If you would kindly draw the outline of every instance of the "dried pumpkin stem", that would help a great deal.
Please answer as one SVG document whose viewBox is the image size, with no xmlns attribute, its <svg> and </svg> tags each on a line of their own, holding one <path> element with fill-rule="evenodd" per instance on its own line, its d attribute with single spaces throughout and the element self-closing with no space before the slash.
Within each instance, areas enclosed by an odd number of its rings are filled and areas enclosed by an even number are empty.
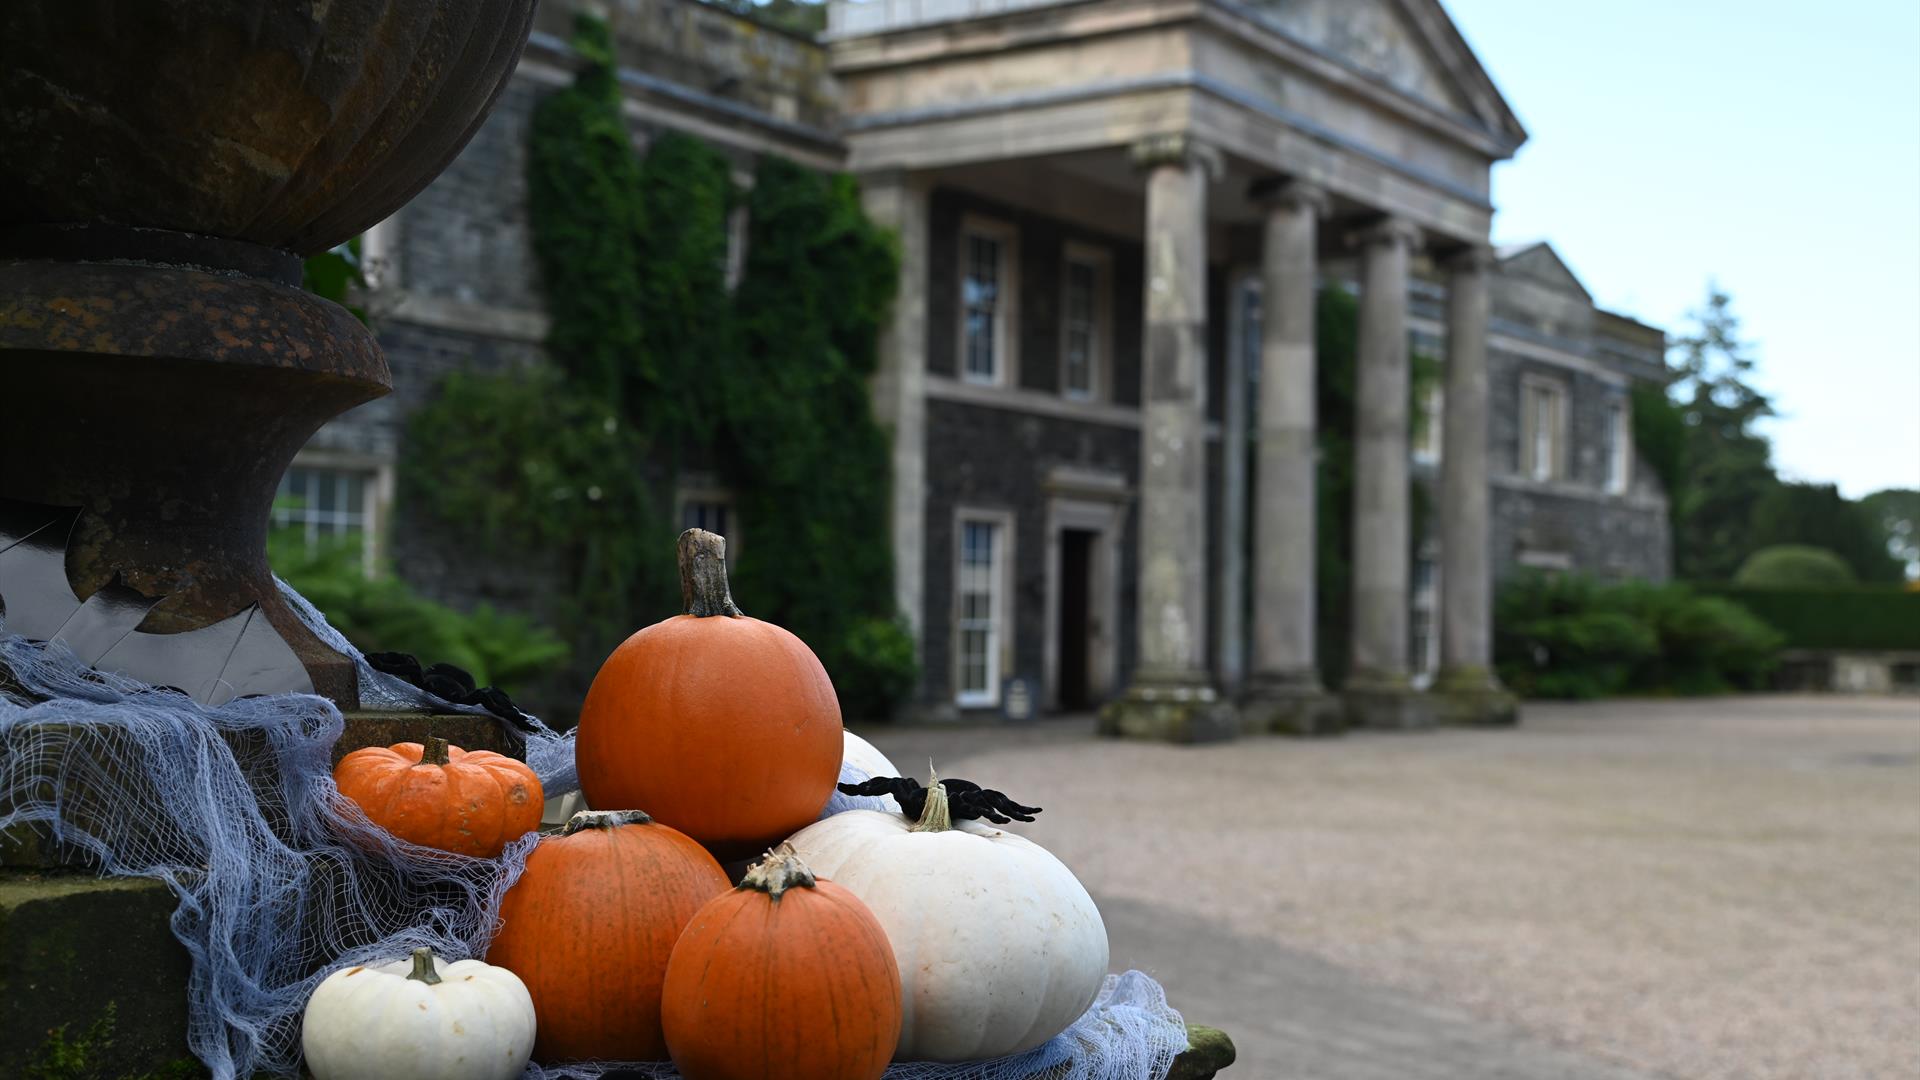
<svg viewBox="0 0 1920 1080">
<path fill-rule="evenodd" d="M 424 746 L 419 764 L 443 766 L 449 763 L 449 740 L 429 735 Z"/>
<path fill-rule="evenodd" d="M 741 887 L 766 892 L 776 903 L 787 889 L 796 887 L 813 888 L 816 883 L 815 877 L 790 844 L 784 843 L 771 852 L 761 861 L 750 867 L 741 882 Z"/>
<path fill-rule="evenodd" d="M 443 981 L 436 969 L 433 949 L 423 946 L 413 950 L 412 954 L 413 968 L 406 978 L 422 982 L 430 986 L 438 984 Z"/>
<path fill-rule="evenodd" d="M 743 614 L 731 598 L 725 559 L 725 538 L 716 534 L 696 528 L 681 533 L 678 543 L 678 556 L 685 612 L 696 617 L 726 616 L 737 617 Z"/>
<path fill-rule="evenodd" d="M 951 811 L 945 785 L 938 780 L 937 774 L 930 769 L 929 785 L 921 815 L 909 831 L 916 832 L 929 832 L 950 831 L 952 827 Z"/>
<path fill-rule="evenodd" d="M 646 824 L 652 821 L 650 815 L 640 810 L 599 811 L 583 810 L 572 815 L 562 830 L 561 836 L 570 836 L 585 829 L 606 829 L 635 824 Z"/>
</svg>

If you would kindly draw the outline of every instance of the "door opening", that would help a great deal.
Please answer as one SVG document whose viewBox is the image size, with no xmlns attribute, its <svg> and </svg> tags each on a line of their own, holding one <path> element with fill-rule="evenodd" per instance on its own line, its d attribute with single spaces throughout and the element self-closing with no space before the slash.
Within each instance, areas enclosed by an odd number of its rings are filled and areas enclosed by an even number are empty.
<svg viewBox="0 0 1920 1080">
<path fill-rule="evenodd" d="M 1095 630 L 1092 614 L 1092 564 L 1097 533 L 1089 530 L 1066 529 L 1061 532 L 1058 644 L 1059 669 L 1058 700 L 1062 711 L 1083 711 L 1094 707 L 1090 674 L 1091 639 Z"/>
</svg>

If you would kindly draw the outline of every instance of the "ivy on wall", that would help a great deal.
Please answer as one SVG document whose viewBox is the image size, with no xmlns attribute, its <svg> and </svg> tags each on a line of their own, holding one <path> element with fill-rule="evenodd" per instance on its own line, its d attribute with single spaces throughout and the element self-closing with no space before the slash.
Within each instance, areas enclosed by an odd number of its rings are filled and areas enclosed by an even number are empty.
<svg viewBox="0 0 1920 1080">
<path fill-rule="evenodd" d="M 892 236 L 867 221 L 851 178 L 819 174 L 778 158 L 762 159 L 748 203 L 750 224 L 745 273 L 734 302 L 741 347 L 727 386 L 726 468 L 750 535 L 740 557 L 735 594 L 750 612 L 757 606 L 811 644 L 833 675 L 848 713 L 872 713 L 910 692 L 915 678 L 912 640 L 894 612 L 889 519 L 889 443 L 872 414 L 867 380 L 877 367 L 878 332 L 897 290 L 898 253 Z"/>
<path fill-rule="evenodd" d="M 561 551 L 574 579 L 575 595 L 558 609 L 581 656 L 598 660 L 623 634 L 677 611 L 670 517 L 679 469 L 694 461 L 717 469 L 733 492 L 748 538 L 739 545 L 733 594 L 750 614 L 784 625 L 810 644 L 828 666 L 850 717 L 881 715 L 911 691 L 916 677 L 912 643 L 894 613 L 888 519 L 888 444 L 871 411 L 866 379 L 875 369 L 878 332 L 892 302 L 898 267 L 892 239 L 864 217 L 854 183 L 769 156 L 760 162 L 748 204 L 751 225 L 744 278 L 732 296 L 725 285 L 729 214 L 736 204 L 729 159 L 695 138 L 664 133 L 636 158 L 620 113 L 611 43 L 603 23 L 581 18 L 574 45 L 587 63 L 572 85 L 544 99 L 534 115 L 529 172 L 530 214 L 552 322 L 546 349 L 555 366 L 506 376 L 455 375 L 410 421 L 405 468 L 411 498 L 448 523 L 470 528 L 498 554 Z"/>
</svg>

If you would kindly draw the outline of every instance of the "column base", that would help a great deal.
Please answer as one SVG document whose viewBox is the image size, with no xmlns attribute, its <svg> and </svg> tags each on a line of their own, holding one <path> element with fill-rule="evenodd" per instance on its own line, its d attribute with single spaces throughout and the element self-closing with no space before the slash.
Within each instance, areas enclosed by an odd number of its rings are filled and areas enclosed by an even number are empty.
<svg viewBox="0 0 1920 1080">
<path fill-rule="evenodd" d="M 1269 733 L 1306 737 L 1338 735 L 1346 729 L 1345 712 L 1340 701 L 1323 687 L 1316 672 L 1309 670 L 1295 673 L 1255 675 L 1249 682 L 1240 705 L 1242 730 L 1248 733 Z"/>
<path fill-rule="evenodd" d="M 1235 738 L 1241 731 L 1237 708 L 1220 698 L 1214 688 L 1201 677 L 1194 680 L 1139 680 L 1120 697 L 1100 709 L 1098 730 L 1101 735 L 1189 744 L 1225 741 Z"/>
<path fill-rule="evenodd" d="M 1461 667 L 1442 670 L 1430 696 L 1435 700 L 1438 722 L 1458 726 L 1517 726 L 1519 722 L 1519 703 L 1516 696 L 1504 688 L 1491 670 L 1484 667 Z"/>
<path fill-rule="evenodd" d="M 1412 688 L 1404 675 L 1357 673 L 1349 677 L 1341 692 L 1349 727 L 1388 730 L 1414 730 L 1431 729 L 1437 722 L 1436 710 L 1430 696 Z"/>
</svg>

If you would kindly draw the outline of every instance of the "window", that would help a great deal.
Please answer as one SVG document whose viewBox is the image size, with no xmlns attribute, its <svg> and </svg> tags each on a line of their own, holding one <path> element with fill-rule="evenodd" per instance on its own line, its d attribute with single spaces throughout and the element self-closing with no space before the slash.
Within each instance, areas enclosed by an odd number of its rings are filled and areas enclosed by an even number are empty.
<svg viewBox="0 0 1920 1080">
<path fill-rule="evenodd" d="M 1442 457 L 1443 436 L 1444 390 L 1435 381 L 1423 387 L 1414 421 L 1412 450 L 1414 462 L 1431 466 L 1439 463 Z"/>
<path fill-rule="evenodd" d="M 1627 402 L 1623 397 L 1607 404 L 1604 433 L 1606 469 L 1606 491 L 1611 494 L 1621 494 L 1627 491 L 1630 483 L 1633 451 Z"/>
<path fill-rule="evenodd" d="M 697 528 L 723 536 L 727 544 L 727 560 L 731 565 L 737 559 L 740 542 L 740 525 L 731 493 L 721 487 L 713 477 L 703 473 L 692 472 L 683 475 L 683 482 L 677 494 L 681 530 Z"/>
<path fill-rule="evenodd" d="M 960 376 L 967 382 L 1001 386 L 1009 381 L 1012 308 L 1016 290 L 1012 269 L 1013 232 L 1008 227 L 969 219 L 962 231 Z"/>
<path fill-rule="evenodd" d="M 1108 270 L 1111 258 L 1103 251 L 1069 244 L 1064 261 L 1062 305 L 1061 389 L 1064 396 L 1079 400 L 1092 400 L 1100 394 L 1105 373 L 1109 334 L 1107 322 Z"/>
<path fill-rule="evenodd" d="M 370 562 L 378 480 L 378 472 L 370 468 L 295 464 L 283 475 L 270 513 L 274 529 L 297 531 L 309 552 L 333 545 L 349 546 Z"/>
<path fill-rule="evenodd" d="M 1525 477 L 1538 481 L 1558 480 L 1565 476 L 1567 397 L 1565 383 L 1544 377 L 1523 376 L 1521 387 L 1521 431 L 1520 470 Z"/>
<path fill-rule="evenodd" d="M 963 706 L 992 706 L 999 700 L 1005 607 L 1008 526 L 1005 518 L 965 516 L 959 519 L 958 556 L 956 580 L 956 702 Z"/>
</svg>

